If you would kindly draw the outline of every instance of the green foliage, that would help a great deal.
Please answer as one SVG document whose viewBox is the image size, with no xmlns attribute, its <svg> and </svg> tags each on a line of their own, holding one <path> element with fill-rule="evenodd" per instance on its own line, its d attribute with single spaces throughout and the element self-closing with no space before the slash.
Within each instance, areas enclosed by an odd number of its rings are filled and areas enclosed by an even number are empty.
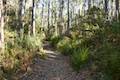
<svg viewBox="0 0 120 80">
<path fill-rule="evenodd" d="M 70 37 L 73 39 L 78 39 L 80 35 L 80 34 L 79 30 L 71 30 L 70 33 Z"/>
<path fill-rule="evenodd" d="M 71 57 L 71 60 L 73 68 L 77 71 L 79 71 L 79 69 L 83 67 L 87 62 L 89 58 L 89 49 L 84 47 L 83 48 L 76 50 L 75 49 Z"/>
<path fill-rule="evenodd" d="M 53 47 L 56 47 L 57 43 L 62 39 L 60 36 L 54 36 L 50 39 L 50 43 L 51 43 Z"/>
<path fill-rule="evenodd" d="M 59 41 L 57 45 L 57 49 L 63 54 L 65 55 L 69 55 L 72 54 L 72 50 L 71 39 L 67 37 L 64 37 L 63 39 Z"/>
<path fill-rule="evenodd" d="M 93 7 L 89 9 L 87 13 L 89 15 L 87 15 L 85 20 L 86 20 L 87 23 L 95 25 L 97 24 L 101 27 L 102 27 L 106 24 L 104 24 L 106 21 L 106 16 L 104 10 L 100 9 L 99 7 L 93 6 Z"/>
<path fill-rule="evenodd" d="M 57 20 L 56 13 L 55 16 L 51 17 L 51 22 L 49 22 L 54 24 L 50 25 L 49 30 L 45 27 L 44 22 L 46 24 L 45 20 L 38 17 L 40 13 L 39 9 L 37 7 L 36 20 L 35 18 L 36 26 L 36 33 L 38 33 L 41 35 L 33 36 L 28 36 L 29 31 L 31 23 L 31 12 L 32 8 L 31 7 L 24 9 L 26 10 L 22 18 L 23 25 L 24 29 L 24 36 L 22 37 L 17 37 L 16 32 L 12 32 L 18 28 L 18 21 L 16 11 L 18 10 L 17 4 L 14 8 L 14 5 L 10 4 L 6 10 L 7 11 L 5 11 L 7 15 L 5 18 L 5 29 L 7 28 L 10 31 L 5 30 L 5 49 L 5 53 L 0 55 L 0 63 L 2 67 L 2 71 L 1 68 L 2 74 L 7 74 L 7 76 L 5 75 L 6 78 L 10 76 L 14 73 L 15 73 L 17 68 L 23 69 L 24 71 L 31 61 L 33 54 L 39 51 L 40 54 L 42 58 L 45 58 L 44 51 L 42 47 L 42 42 L 44 38 L 45 38 L 44 33 L 45 32 L 48 39 L 49 36 L 51 44 L 59 50 L 62 54 L 67 55 L 71 57 L 71 61 L 73 68 L 78 72 L 80 68 L 84 67 L 84 65 L 88 63 L 89 57 L 90 56 L 94 59 L 93 63 L 95 62 L 99 69 L 99 73 L 102 73 L 99 75 L 103 76 L 102 78 L 98 78 L 98 80 L 120 80 L 120 52 L 120 22 L 111 20 L 111 22 L 107 20 L 107 16 L 103 9 L 98 8 L 100 7 L 95 6 L 91 7 L 83 17 L 78 14 L 73 15 L 72 21 L 71 25 L 74 25 L 67 36 L 69 36 L 70 37 L 62 36 L 50 36 L 54 34 L 54 32 L 58 33 L 57 28 L 59 28 L 60 27 L 55 25 L 59 21 L 52 21 L 52 18 Z M 61 27 L 62 28 L 63 27 L 63 33 L 65 30 L 66 22 L 68 22 L 66 17 L 63 16 L 63 20 L 64 26 Z M 52 11 L 55 12 L 56 8 Z M 44 15 L 41 17 L 45 18 Z M 29 3 L 27 6 L 30 5 Z M 90 54 L 88 53 L 93 52 Z M 50 30 L 49 34 L 48 33 Z"/>
<path fill-rule="evenodd" d="M 27 67 L 30 65 L 35 54 L 39 53 L 41 55 L 39 56 L 45 57 L 44 50 L 43 52 L 42 48 L 43 50 L 42 45 L 43 40 L 45 37 L 43 33 L 40 33 L 40 35 L 32 36 L 25 35 L 22 37 L 18 37 L 15 32 L 7 30 L 5 32 L 5 48 L 4 53 L 0 53 L 1 57 L 0 55 L 0 68 L 3 73 L 0 74 L 0 76 L 9 80 L 13 80 L 12 76 L 13 78 L 13 74 L 14 75 L 17 73 L 18 69 L 24 72 L 25 71 L 27 71 Z"/>
<path fill-rule="evenodd" d="M 120 77 L 120 72 L 119 74 L 120 70 L 120 61 L 119 63 L 120 59 L 119 55 L 120 57 L 119 51 L 120 53 L 120 49 L 114 46 L 109 43 L 105 44 L 104 43 L 103 47 L 102 47 L 96 51 L 96 52 L 95 56 L 97 60 L 100 67 L 100 71 L 101 70 L 107 74 L 108 75 L 113 76 L 111 77 L 115 80 L 119 80 L 120 79 L 119 75 Z"/>
<path fill-rule="evenodd" d="M 111 25 L 110 29 L 112 32 L 113 33 L 117 35 L 118 34 L 120 34 L 120 22 L 113 22 L 112 27 Z"/>
<path fill-rule="evenodd" d="M 25 36 L 22 38 L 17 38 L 16 40 L 17 42 L 23 49 L 32 50 L 40 49 L 42 45 L 41 39 L 42 38 L 38 36 L 32 37 L 34 36 Z"/>
<path fill-rule="evenodd" d="M 7 78 L 5 79 L 9 79 L 13 76 L 11 75 L 15 75 L 14 74 L 18 68 L 19 64 L 19 61 L 16 57 L 16 55 L 23 53 L 23 50 L 18 47 L 18 45 L 17 45 L 12 41 L 8 41 L 10 42 L 6 42 L 5 46 L 5 50 L 3 54 L 1 56 L 1 60 L 0 61 L 2 69 L 1 71 L 3 71 L 3 77 Z"/>
</svg>

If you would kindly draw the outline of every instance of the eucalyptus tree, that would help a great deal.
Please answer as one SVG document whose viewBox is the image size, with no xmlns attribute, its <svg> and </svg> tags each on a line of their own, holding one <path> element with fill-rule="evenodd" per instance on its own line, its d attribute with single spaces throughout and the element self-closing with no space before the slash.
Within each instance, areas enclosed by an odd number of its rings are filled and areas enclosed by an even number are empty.
<svg viewBox="0 0 120 80">
<path fill-rule="evenodd" d="M 82 0 L 80 1 L 81 5 L 81 9 L 80 12 L 81 10 L 81 15 L 85 16 L 87 5 L 86 6 L 87 0 Z"/>
<path fill-rule="evenodd" d="M 47 7 L 48 10 L 48 14 L 46 15 L 48 15 L 47 17 L 48 23 L 47 22 L 48 31 L 48 35 L 50 32 L 50 0 L 46 0 L 48 1 L 47 4 L 48 9 Z"/>
<path fill-rule="evenodd" d="M 57 0 L 53 0 L 53 4 L 54 4 L 52 7 L 54 17 L 53 21 L 54 27 L 53 25 L 54 29 L 55 35 L 58 35 L 58 25 L 57 27 L 58 24 L 57 23 L 58 19 L 57 14 L 58 10 L 56 9 L 58 9 Z"/>
<path fill-rule="evenodd" d="M 108 19 L 108 0 L 104 0 L 104 9 L 107 17 Z"/>
<path fill-rule="evenodd" d="M 35 15 L 36 7 L 35 0 L 32 0 L 32 16 L 31 29 L 31 35 L 35 36 Z"/>
<path fill-rule="evenodd" d="M 91 0 L 88 0 L 88 11 L 91 7 Z"/>
<path fill-rule="evenodd" d="M 0 49 L 3 50 L 4 46 L 4 11 L 3 0 L 0 0 Z"/>
<path fill-rule="evenodd" d="M 19 24 L 17 28 L 18 32 L 19 37 L 20 36 L 23 36 L 24 28 L 23 18 L 25 13 L 25 6 L 26 0 L 19 0 L 18 4 L 19 3 L 18 18 Z"/>
<path fill-rule="evenodd" d="M 45 6 L 44 2 L 45 4 L 44 0 L 42 0 L 42 4 L 41 2 L 42 6 L 41 17 L 41 24 L 43 28 L 44 26 L 44 18 L 43 20 L 44 16 L 44 10 Z"/>
<path fill-rule="evenodd" d="M 58 22 L 58 29 L 59 27 L 58 31 L 59 29 L 59 34 L 62 35 L 64 25 L 63 22 L 64 21 L 63 14 L 64 4 L 64 0 L 59 0 L 59 12 L 58 19 L 59 17 Z"/>
<path fill-rule="evenodd" d="M 118 21 L 119 13 L 119 0 L 115 0 L 116 10 L 115 14 L 116 12 L 116 17 Z"/>
<path fill-rule="evenodd" d="M 51 26 L 53 26 L 53 22 L 54 14 L 53 15 L 54 11 L 53 7 L 54 5 L 54 3 L 55 2 L 51 1 Z"/>
<path fill-rule="evenodd" d="M 70 7 L 70 0 L 68 0 L 67 3 L 67 16 L 68 14 L 67 21 L 67 35 L 69 33 L 70 21 L 70 9 L 69 11 Z"/>
</svg>

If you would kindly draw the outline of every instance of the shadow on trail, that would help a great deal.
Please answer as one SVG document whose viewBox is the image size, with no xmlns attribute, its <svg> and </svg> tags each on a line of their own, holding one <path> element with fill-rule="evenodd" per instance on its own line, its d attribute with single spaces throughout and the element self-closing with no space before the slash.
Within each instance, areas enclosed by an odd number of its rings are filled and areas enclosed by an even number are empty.
<svg viewBox="0 0 120 80">
<path fill-rule="evenodd" d="M 53 49 L 51 45 L 47 42 L 45 42 L 44 47 L 45 52 L 47 56 L 47 58 L 43 59 L 42 59 L 38 56 L 35 57 L 33 61 L 33 64 L 31 66 L 32 71 L 29 73 L 28 73 L 21 78 L 20 80 L 85 80 L 84 77 L 79 76 L 76 72 L 75 73 L 69 64 L 69 57 L 63 55 Z"/>
</svg>

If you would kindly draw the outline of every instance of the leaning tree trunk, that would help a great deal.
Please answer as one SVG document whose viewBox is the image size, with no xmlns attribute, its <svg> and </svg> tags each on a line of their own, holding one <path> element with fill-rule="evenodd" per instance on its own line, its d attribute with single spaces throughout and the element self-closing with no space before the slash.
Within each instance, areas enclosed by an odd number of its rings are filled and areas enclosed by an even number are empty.
<svg viewBox="0 0 120 80">
<path fill-rule="evenodd" d="M 35 36 L 35 0 L 32 0 L 32 17 L 31 30 L 31 35 Z"/>
<path fill-rule="evenodd" d="M 4 48 L 4 11 L 3 0 L 0 0 L 0 49 L 3 50 Z"/>
</svg>

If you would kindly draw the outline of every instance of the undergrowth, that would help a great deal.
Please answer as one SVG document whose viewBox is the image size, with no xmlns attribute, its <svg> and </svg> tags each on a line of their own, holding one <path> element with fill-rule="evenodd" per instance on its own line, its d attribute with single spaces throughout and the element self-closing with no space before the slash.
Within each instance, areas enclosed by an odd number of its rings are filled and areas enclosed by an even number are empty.
<svg viewBox="0 0 120 80">
<path fill-rule="evenodd" d="M 6 32 L 7 34 L 6 33 L 7 37 L 5 39 L 6 43 L 5 44 L 5 48 L 4 53 L 0 53 L 1 57 L 0 55 L 0 68 L 1 72 L 0 74 L 1 78 L 0 80 L 4 80 L 5 79 L 9 80 L 13 80 L 16 74 L 20 72 L 19 71 L 25 72 L 28 71 L 28 68 L 32 62 L 33 57 L 37 54 L 41 55 L 39 56 L 43 56 L 45 55 L 43 49 L 42 44 L 43 38 L 44 40 L 43 35 L 37 35 L 33 37 L 34 36 L 25 35 L 22 37 L 17 37 L 15 33 L 13 32 Z M 9 34 L 13 34 L 14 35 L 9 35 Z"/>
<path fill-rule="evenodd" d="M 61 38 L 56 37 L 56 39 L 51 39 L 51 42 L 55 42 L 54 45 L 55 47 L 56 45 L 57 50 L 61 52 L 62 54 L 70 56 L 71 62 L 73 69 L 75 69 L 78 73 L 81 68 L 86 66 L 91 67 L 92 67 L 93 63 L 96 67 L 95 70 L 93 66 L 93 68 L 91 68 L 91 71 L 93 70 L 96 75 L 97 75 L 100 77 L 97 77 L 98 80 L 100 79 L 105 80 L 119 80 L 120 78 L 120 53 L 120 33 L 120 23 L 118 22 L 114 22 L 113 20 L 113 24 L 106 25 L 109 23 L 104 23 L 105 25 L 99 25 L 95 26 L 97 27 L 96 29 L 94 25 L 94 29 L 91 29 L 91 23 L 90 25 L 88 24 L 90 28 L 90 30 L 94 30 L 93 31 L 92 33 L 91 31 L 86 33 L 85 29 L 84 31 L 82 31 L 78 32 L 78 28 L 71 31 L 70 36 L 64 36 Z M 89 66 L 86 64 L 90 64 Z M 99 72 L 101 75 L 99 76 Z M 88 62 L 93 61 L 90 63 Z M 89 29 L 86 30 L 89 31 Z M 81 32 L 82 34 L 82 35 L 80 34 Z M 84 26 L 86 26 L 85 24 Z"/>
</svg>

